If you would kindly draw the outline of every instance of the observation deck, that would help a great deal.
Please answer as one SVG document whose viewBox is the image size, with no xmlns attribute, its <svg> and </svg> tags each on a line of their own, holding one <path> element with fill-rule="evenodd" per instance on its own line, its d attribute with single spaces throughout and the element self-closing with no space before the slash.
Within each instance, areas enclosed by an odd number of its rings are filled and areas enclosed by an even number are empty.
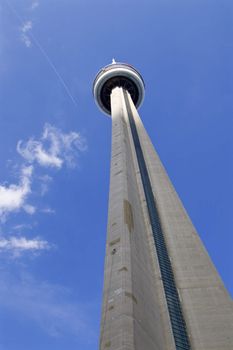
<svg viewBox="0 0 233 350">
<path fill-rule="evenodd" d="M 145 85 L 142 77 L 136 69 L 129 64 L 116 62 L 115 63 L 114 59 L 112 64 L 106 66 L 99 71 L 94 81 L 93 86 L 93 94 L 96 102 L 98 106 L 103 112 L 107 114 L 111 114 L 111 108 L 110 97 L 112 90 L 116 87 L 121 87 L 129 92 L 134 103 L 137 109 L 139 108 L 143 101 L 145 93 Z"/>
</svg>

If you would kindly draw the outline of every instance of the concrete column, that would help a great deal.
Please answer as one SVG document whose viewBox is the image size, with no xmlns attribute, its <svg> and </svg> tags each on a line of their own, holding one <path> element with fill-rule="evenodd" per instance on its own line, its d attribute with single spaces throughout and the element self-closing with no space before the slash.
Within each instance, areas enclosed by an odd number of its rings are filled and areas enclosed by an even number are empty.
<svg viewBox="0 0 233 350">
<path fill-rule="evenodd" d="M 112 92 L 111 98 L 112 120 L 112 149 L 111 172 L 109 205 L 108 232 L 106 247 L 105 276 L 101 331 L 100 349 L 123 350 L 139 350 L 143 349 L 150 350 L 175 350 L 167 313 L 164 302 L 164 295 L 162 287 L 160 274 L 157 263 L 151 252 L 151 234 L 149 230 L 148 221 L 145 220 L 145 204 L 141 196 L 142 192 L 141 184 L 138 180 L 138 168 L 135 160 L 134 147 L 132 143 L 129 126 L 129 122 L 122 88 L 116 87 Z"/>
</svg>

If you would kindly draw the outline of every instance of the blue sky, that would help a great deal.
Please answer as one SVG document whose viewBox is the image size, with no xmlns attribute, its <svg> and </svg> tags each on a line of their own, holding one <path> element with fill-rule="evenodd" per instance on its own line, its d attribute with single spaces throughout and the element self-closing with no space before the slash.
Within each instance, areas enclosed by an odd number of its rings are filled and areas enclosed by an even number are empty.
<svg viewBox="0 0 233 350">
<path fill-rule="evenodd" d="M 111 120 L 101 114 L 94 103 L 91 90 L 94 76 L 101 67 L 110 63 L 112 58 L 132 64 L 142 73 L 146 84 L 146 97 L 140 113 L 146 128 L 184 204 L 229 292 L 233 295 L 232 268 L 233 264 L 232 209 L 233 187 L 232 145 L 233 43 L 232 0 L 149 0 L 141 1 L 39 0 L 2 0 L 0 6 L 0 182 L 0 350 L 98 349 L 98 341 L 102 291 L 110 160 Z"/>
</svg>

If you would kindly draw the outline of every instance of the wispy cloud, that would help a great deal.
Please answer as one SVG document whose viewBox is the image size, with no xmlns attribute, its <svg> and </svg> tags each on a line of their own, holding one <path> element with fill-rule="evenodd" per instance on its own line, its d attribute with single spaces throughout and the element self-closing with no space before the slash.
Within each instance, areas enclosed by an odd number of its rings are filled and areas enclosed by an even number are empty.
<svg viewBox="0 0 233 350">
<path fill-rule="evenodd" d="M 23 209 L 24 209 L 26 213 L 31 215 L 35 214 L 36 210 L 36 207 L 29 204 L 25 204 L 23 207 Z"/>
<path fill-rule="evenodd" d="M 52 177 L 46 174 L 47 175 L 44 175 L 37 178 L 41 181 L 41 196 L 43 196 L 47 193 L 49 189 L 49 185 L 52 181 L 53 180 Z"/>
<path fill-rule="evenodd" d="M 48 208 L 41 209 L 41 212 L 47 214 L 55 214 L 55 210 L 51 208 L 48 207 Z"/>
<path fill-rule="evenodd" d="M 17 230 L 23 231 L 21 230 L 29 229 L 29 230 L 33 228 L 33 225 L 29 224 L 18 224 L 16 225 L 15 225 L 11 228 L 14 230 L 19 231 Z"/>
<path fill-rule="evenodd" d="M 37 237 L 32 239 L 28 239 L 24 237 L 17 237 L 13 236 L 9 238 L 6 238 L 0 237 L 0 252 L 9 252 L 15 256 L 19 256 L 22 253 L 26 251 L 37 252 L 43 250 L 47 250 L 51 247 L 50 246 L 48 242 Z"/>
<path fill-rule="evenodd" d="M 3 185 L 2 183 L 0 186 L 0 220 L 4 220 L 8 213 L 17 211 L 21 209 L 26 205 L 26 201 L 31 191 L 31 178 L 33 170 L 33 166 L 24 166 L 21 170 L 20 181 L 19 179 L 19 184 Z"/>
<path fill-rule="evenodd" d="M 80 135 L 82 134 L 76 132 L 64 133 L 59 129 L 49 124 L 45 124 L 43 133 L 40 139 L 37 140 L 31 137 L 27 142 L 19 141 L 17 145 L 17 150 L 20 155 L 26 160 L 30 163 L 37 162 L 40 166 L 47 167 L 61 168 L 65 164 L 70 167 L 74 167 L 76 164 L 78 153 L 85 150 L 87 148 L 85 139 Z"/>
<path fill-rule="evenodd" d="M 27 21 L 25 22 L 24 22 L 21 28 L 21 30 L 23 33 L 27 33 L 28 31 L 32 29 L 32 21 Z"/>
<path fill-rule="evenodd" d="M 72 336 L 80 336 L 84 335 L 85 341 L 92 342 L 96 336 L 92 329 L 92 316 L 90 316 L 95 310 L 96 306 L 80 304 L 74 300 L 71 290 L 62 286 L 41 281 L 34 279 L 33 276 L 27 273 L 22 273 L 17 276 L 6 272 L 1 274 L 0 287 L 0 305 L 2 312 L 5 310 L 10 311 L 15 317 L 19 314 L 22 319 L 30 320 L 35 326 L 39 327 L 51 337 L 59 337 L 67 335 Z"/>
<path fill-rule="evenodd" d="M 33 11 L 34 10 L 37 8 L 38 8 L 39 4 L 39 1 L 34 1 L 31 5 L 30 9 Z"/>
<path fill-rule="evenodd" d="M 23 34 L 21 36 L 22 43 L 23 42 L 27 48 L 31 47 L 31 41 L 29 37 L 27 36 L 29 35 Z"/>
<path fill-rule="evenodd" d="M 32 29 L 33 25 L 31 20 L 27 20 L 29 21 L 25 21 L 20 28 L 21 38 L 22 42 L 24 43 L 27 48 L 31 47 L 31 39 L 29 34 Z"/>
</svg>

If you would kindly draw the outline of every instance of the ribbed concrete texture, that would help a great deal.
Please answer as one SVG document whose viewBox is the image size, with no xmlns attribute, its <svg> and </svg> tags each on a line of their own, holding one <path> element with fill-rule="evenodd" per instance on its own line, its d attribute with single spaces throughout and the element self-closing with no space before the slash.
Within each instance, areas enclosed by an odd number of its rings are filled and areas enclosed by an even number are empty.
<svg viewBox="0 0 233 350">
<path fill-rule="evenodd" d="M 108 229 L 106 249 L 105 271 L 100 343 L 100 350 L 177 350 L 182 349 L 205 350 L 233 350 L 233 304 L 201 241 L 167 175 L 151 143 L 129 94 L 120 87 L 115 87 L 111 94 L 112 128 L 112 150 Z M 153 231 L 148 196 L 145 192 L 145 178 L 149 182 L 152 190 L 157 213 L 157 227 Z M 135 132 L 139 141 L 148 174 L 144 172 L 144 181 L 135 139 Z M 179 313 L 184 331 L 172 321 L 173 315 L 170 299 L 177 306 L 174 312 Z M 162 234 L 164 240 L 161 244 L 155 236 L 156 229 Z M 172 268 L 172 278 L 163 271 L 164 261 L 169 274 Z M 187 336 L 186 345 L 181 344 L 179 339 Z M 173 294 L 169 294 L 169 282 L 173 288 Z M 135 124 L 136 132 L 132 129 Z"/>
</svg>

